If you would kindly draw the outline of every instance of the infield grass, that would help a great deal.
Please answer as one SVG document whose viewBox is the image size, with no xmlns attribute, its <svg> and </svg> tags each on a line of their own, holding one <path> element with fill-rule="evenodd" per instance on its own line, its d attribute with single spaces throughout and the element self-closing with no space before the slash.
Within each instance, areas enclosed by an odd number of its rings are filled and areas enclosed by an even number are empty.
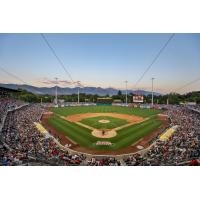
<svg viewBox="0 0 200 200">
<path fill-rule="evenodd" d="M 97 116 L 99 117 L 87 118 L 82 120 L 81 123 L 82 123 L 97 129 L 111 129 L 116 128 L 129 123 L 127 120 L 116 118 L 108 116 Z M 109 120 L 109 122 L 107 123 L 100 123 L 99 120 Z"/>
</svg>

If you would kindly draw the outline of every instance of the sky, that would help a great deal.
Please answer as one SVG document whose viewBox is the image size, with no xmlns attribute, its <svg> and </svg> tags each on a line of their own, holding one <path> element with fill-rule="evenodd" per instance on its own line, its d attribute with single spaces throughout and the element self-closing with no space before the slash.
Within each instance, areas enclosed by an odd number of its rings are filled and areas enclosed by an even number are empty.
<svg viewBox="0 0 200 200">
<path fill-rule="evenodd" d="M 85 86 L 92 86 L 105 88 L 110 87 L 121 89 L 125 89 L 125 80 L 128 80 L 128 89 L 140 89 L 151 90 L 151 78 L 154 77 L 154 87 L 156 91 L 164 93 L 173 92 L 185 93 L 186 92 L 200 90 L 200 81 L 190 85 L 179 91 L 177 89 L 194 80 L 200 78 L 200 34 L 176 34 L 158 59 L 137 86 L 135 85 L 137 81 L 142 75 L 160 50 L 169 38 L 171 34 L 44 34 L 48 41 L 51 45 L 73 79 L 73 81 L 79 81 Z M 41 87 L 49 87 L 55 85 L 55 76 L 60 81 L 59 84 L 62 87 L 70 86 L 69 82 L 70 78 L 56 59 L 40 34 L 0 34 L 0 83 L 13 83 L 22 84 L 24 83 L 5 73 L 2 68 L 18 77 L 28 84 Z"/>
</svg>

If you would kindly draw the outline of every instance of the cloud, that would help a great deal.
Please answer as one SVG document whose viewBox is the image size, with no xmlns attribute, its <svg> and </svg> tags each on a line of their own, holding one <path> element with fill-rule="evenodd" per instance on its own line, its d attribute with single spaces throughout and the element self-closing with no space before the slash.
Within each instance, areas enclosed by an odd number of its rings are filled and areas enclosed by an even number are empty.
<svg viewBox="0 0 200 200">
<path fill-rule="evenodd" d="M 67 86 L 71 86 L 74 84 L 72 82 L 65 80 L 59 80 L 58 78 L 57 82 L 55 79 L 53 79 L 44 78 L 38 81 L 40 84 L 47 85 L 54 85 L 58 84 L 56 85 Z"/>
</svg>

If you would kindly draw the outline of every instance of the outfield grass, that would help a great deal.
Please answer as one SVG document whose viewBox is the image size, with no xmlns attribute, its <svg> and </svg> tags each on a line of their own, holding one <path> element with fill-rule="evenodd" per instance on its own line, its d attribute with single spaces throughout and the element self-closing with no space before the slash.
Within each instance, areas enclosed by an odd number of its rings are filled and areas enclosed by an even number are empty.
<svg viewBox="0 0 200 200">
<path fill-rule="evenodd" d="M 82 123 L 97 129 L 111 129 L 116 128 L 129 123 L 127 120 L 116 118 L 108 116 L 97 116 L 99 117 L 87 118 L 82 120 L 81 123 Z M 107 123 L 100 123 L 99 120 L 108 120 L 111 122 Z"/>
<path fill-rule="evenodd" d="M 65 120 L 60 118 L 59 116 L 55 115 L 48 120 L 48 122 L 68 137 L 81 146 L 89 148 L 97 149 L 102 150 L 116 150 L 124 148 L 129 146 L 133 144 L 145 136 L 151 133 L 157 129 L 161 126 L 161 122 L 156 115 L 162 111 L 156 110 L 142 109 L 136 108 L 132 109 L 124 107 L 111 107 L 103 106 L 101 107 L 79 107 L 59 108 L 55 108 L 51 110 L 59 115 L 66 116 L 74 114 L 90 112 L 96 113 L 97 112 L 103 112 L 107 113 L 110 112 L 117 113 L 130 114 L 139 116 L 144 117 L 149 117 L 149 119 L 139 124 L 133 125 L 123 129 L 119 130 L 116 137 L 106 139 L 94 137 L 91 133 L 91 130 L 88 129 L 71 122 Z M 97 146 L 95 145 L 97 141 L 108 141 L 114 144 L 111 146 Z M 88 123 L 87 120 L 91 120 L 97 121 L 99 117 L 94 117 L 93 119 L 84 119 L 84 123 Z M 107 116 L 102 118 L 104 119 L 108 117 Z M 91 121 L 89 123 L 91 126 Z"/>
<path fill-rule="evenodd" d="M 153 115 L 158 114 L 162 111 L 161 110 L 151 109 L 130 108 L 127 107 L 111 106 L 82 106 L 78 107 L 74 107 L 56 108 L 52 108 L 52 111 L 57 114 L 64 116 L 67 116 L 75 114 L 90 113 L 113 113 L 128 114 L 143 117 L 148 117 Z"/>
</svg>

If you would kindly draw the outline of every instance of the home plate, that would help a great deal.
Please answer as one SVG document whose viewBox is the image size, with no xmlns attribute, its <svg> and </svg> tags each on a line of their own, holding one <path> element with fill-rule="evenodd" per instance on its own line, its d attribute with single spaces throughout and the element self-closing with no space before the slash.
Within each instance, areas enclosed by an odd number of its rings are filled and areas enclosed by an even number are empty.
<svg viewBox="0 0 200 200">
<path fill-rule="evenodd" d="M 144 147 L 139 145 L 136 147 L 140 150 L 144 149 Z"/>
</svg>

